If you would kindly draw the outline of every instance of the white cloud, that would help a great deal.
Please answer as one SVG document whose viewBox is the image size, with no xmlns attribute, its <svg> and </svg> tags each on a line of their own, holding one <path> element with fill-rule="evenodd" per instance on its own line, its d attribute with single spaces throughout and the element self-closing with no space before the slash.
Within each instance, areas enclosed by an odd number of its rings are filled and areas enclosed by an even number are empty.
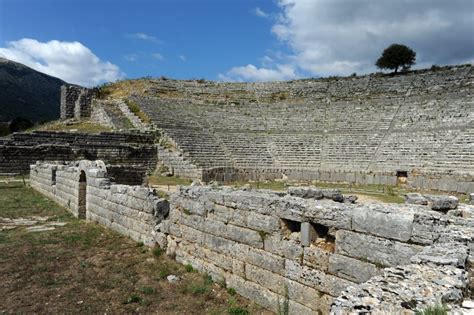
<svg viewBox="0 0 474 315">
<path fill-rule="evenodd" d="M 138 33 L 132 33 L 124 35 L 129 38 L 142 40 L 158 44 L 159 44 L 163 43 L 156 37 L 155 36 L 140 32 L 136 32 Z"/>
<path fill-rule="evenodd" d="M 251 64 L 247 64 L 249 65 L 238 67 L 233 68 L 225 74 L 219 74 L 218 76 L 220 80 L 225 81 L 275 81 L 288 80 L 293 79 L 299 77 L 295 72 L 294 67 L 290 65 L 277 65 L 274 69 L 264 67 L 258 68 Z"/>
<path fill-rule="evenodd" d="M 158 53 L 152 53 L 152 57 L 157 60 L 164 60 L 164 58 L 162 54 Z"/>
<path fill-rule="evenodd" d="M 184 55 L 179 55 L 178 57 L 182 62 L 186 62 L 187 61 L 187 57 Z"/>
<path fill-rule="evenodd" d="M 0 48 L 0 56 L 26 65 L 36 70 L 62 79 L 68 82 L 86 86 L 91 86 L 96 85 L 104 81 L 114 81 L 123 77 L 124 75 L 117 66 L 107 61 L 102 61 L 88 48 L 79 42 L 63 42 L 55 40 L 47 42 L 40 42 L 34 39 L 23 38 L 17 41 L 12 41 L 7 43 L 7 47 Z"/>
<path fill-rule="evenodd" d="M 259 17 L 267 18 L 269 15 L 268 13 L 264 12 L 261 8 L 257 7 L 253 10 L 253 12 L 254 14 Z"/>
<path fill-rule="evenodd" d="M 134 62 L 138 59 L 138 55 L 134 53 L 130 53 L 132 54 L 128 54 L 124 56 L 125 60 L 129 61 L 130 62 Z"/>
<path fill-rule="evenodd" d="M 441 0 L 422 0 L 418 1 L 402 0 L 394 1 L 388 0 L 380 1 L 362 0 L 349 2 L 342 0 L 334 1 L 280 0 L 279 5 L 282 10 L 281 19 L 273 26 L 272 30 L 279 40 L 288 44 L 292 52 L 291 57 L 301 69 L 315 75 L 348 74 L 354 72 L 363 73 L 375 71 L 374 62 L 385 48 L 392 43 L 406 44 L 417 51 L 418 65 L 459 63 L 472 59 L 474 48 L 472 37 L 474 22 L 472 15 L 472 3 L 468 0 L 453 0 L 448 2 Z"/>
<path fill-rule="evenodd" d="M 278 0 L 277 4 L 281 11 L 275 15 L 274 24 L 271 30 L 278 40 L 285 45 L 285 56 L 278 59 L 265 56 L 260 60 L 261 68 L 251 65 L 231 68 L 225 75 L 219 76 L 235 80 L 260 80 L 264 77 L 288 77 L 288 73 L 310 76 L 347 75 L 355 72 L 360 74 L 377 71 L 374 63 L 386 47 L 393 43 L 406 44 L 417 52 L 417 68 L 428 67 L 434 64 L 440 65 L 472 62 L 474 58 L 474 41 L 471 36 L 474 25 L 472 0 L 396 0 L 359 0 L 355 1 L 339 0 Z M 254 13 L 260 15 L 255 8 Z"/>
</svg>

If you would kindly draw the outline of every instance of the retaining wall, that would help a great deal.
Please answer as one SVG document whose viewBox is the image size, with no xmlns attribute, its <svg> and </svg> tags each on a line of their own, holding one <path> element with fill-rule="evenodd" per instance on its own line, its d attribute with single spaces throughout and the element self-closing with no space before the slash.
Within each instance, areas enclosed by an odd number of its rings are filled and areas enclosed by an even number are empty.
<svg viewBox="0 0 474 315">
<path fill-rule="evenodd" d="M 359 307 L 367 311 L 378 311 L 389 304 L 393 311 L 400 312 L 435 304 L 438 300 L 448 304 L 459 305 L 468 286 L 467 258 L 472 247 L 474 221 L 446 215 L 423 206 L 384 204 L 360 204 L 342 203 L 326 199 L 315 200 L 324 196 L 337 199 L 331 190 L 324 191 L 318 190 L 308 193 L 303 189 L 295 189 L 288 193 L 195 186 L 181 188 L 171 199 L 170 217 L 157 225 L 155 237 L 161 246 L 167 246 L 168 253 L 184 264 L 189 264 L 201 271 L 209 273 L 215 280 L 222 281 L 242 295 L 275 312 L 288 299 L 291 314 L 303 314 L 328 313 L 331 308 L 337 313 L 357 312 Z M 384 279 L 389 279 L 387 286 L 394 285 L 394 275 L 400 266 L 410 266 L 414 264 L 418 267 L 407 267 L 405 285 L 420 289 L 408 292 L 404 287 L 394 293 L 389 303 L 380 296 L 378 301 L 369 294 L 367 299 L 357 299 L 357 286 L 377 276 L 383 278 L 375 282 L 379 291 Z M 419 270 L 418 278 L 423 278 L 423 274 L 427 274 L 423 283 L 414 283 L 415 277 L 408 277 Z M 440 247 L 453 249 L 451 253 L 433 250 L 442 243 L 447 244 Z M 463 231 L 460 238 L 450 236 L 453 230 Z M 443 277 L 447 282 L 440 285 L 436 280 Z M 427 289 L 432 293 L 427 297 L 423 295 Z M 416 300 L 415 305 L 408 303 L 412 298 Z M 312 197 L 306 199 L 297 196 Z M 434 257 L 431 261 L 425 257 Z"/>
<path fill-rule="evenodd" d="M 105 164 L 126 166 L 131 170 L 136 171 L 142 179 L 147 171 L 152 171 L 156 166 L 157 157 L 154 134 L 146 133 L 115 133 L 111 132 L 94 134 L 59 132 L 34 132 L 32 133 L 16 133 L 7 138 L 0 138 L 0 173 L 23 173 L 29 171 L 29 166 L 37 161 L 73 161 L 79 159 L 104 160 Z M 122 172 L 117 171 L 111 174 L 119 183 L 123 180 L 128 183 L 127 178 Z"/>
<path fill-rule="evenodd" d="M 31 183 L 34 188 L 69 208 L 72 213 L 78 216 L 79 183 L 81 170 L 86 174 L 86 219 L 98 222 L 134 239 L 152 245 L 156 242 L 180 263 L 188 264 L 233 288 L 240 294 L 275 312 L 289 304 L 289 314 L 340 314 L 368 312 L 381 313 L 405 313 L 442 303 L 454 311 L 466 311 L 460 307 L 463 300 L 471 297 L 474 255 L 474 206 L 460 205 L 455 210 L 433 211 L 428 206 L 408 204 L 361 204 L 333 189 L 320 189 L 312 187 L 290 187 L 287 192 L 278 193 L 265 190 L 237 189 L 214 186 L 202 186 L 178 187 L 177 193 L 171 195 L 170 203 L 156 197 L 152 190 L 145 187 L 112 184 L 107 176 L 103 162 L 80 161 L 69 165 L 38 163 L 31 166 Z"/>
<path fill-rule="evenodd" d="M 64 165 L 44 163 L 38 163 L 31 166 L 30 181 L 32 187 L 65 207 L 77 217 L 78 216 L 79 184 L 81 170 L 86 174 L 86 220 L 97 222 L 137 241 L 141 241 L 150 246 L 155 244 L 153 237 L 154 228 L 168 213 L 169 206 L 166 200 L 158 198 L 152 189 L 141 186 L 132 186 L 115 184 L 108 179 L 106 167 L 103 162 L 80 161 L 75 163 Z"/>
</svg>

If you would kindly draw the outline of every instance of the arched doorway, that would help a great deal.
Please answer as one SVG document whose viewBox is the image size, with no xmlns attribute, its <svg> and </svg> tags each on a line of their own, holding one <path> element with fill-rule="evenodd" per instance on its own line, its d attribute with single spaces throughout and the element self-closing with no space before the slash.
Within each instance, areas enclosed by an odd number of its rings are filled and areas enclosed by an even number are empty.
<svg viewBox="0 0 474 315">
<path fill-rule="evenodd" d="M 83 171 L 80 172 L 79 182 L 79 186 L 78 205 L 78 218 L 85 219 L 86 219 L 86 202 L 87 184 L 86 173 Z"/>
</svg>

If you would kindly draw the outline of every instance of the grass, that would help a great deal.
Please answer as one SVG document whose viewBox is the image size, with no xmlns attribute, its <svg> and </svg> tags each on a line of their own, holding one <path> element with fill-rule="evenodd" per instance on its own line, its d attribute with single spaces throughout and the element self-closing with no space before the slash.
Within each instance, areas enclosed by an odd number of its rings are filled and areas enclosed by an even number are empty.
<svg viewBox="0 0 474 315">
<path fill-rule="evenodd" d="M 442 305 L 436 305 L 432 306 L 429 306 L 421 310 L 416 310 L 415 314 L 418 315 L 444 315 L 448 314 L 446 306 Z"/>
<path fill-rule="evenodd" d="M 364 195 L 376 200 L 388 203 L 404 203 L 404 197 L 400 196 L 405 192 L 400 190 L 395 187 L 376 185 L 353 185 L 341 183 L 313 182 L 312 185 L 322 188 L 335 188 L 340 189 L 343 194 L 353 194 Z M 309 183 L 291 183 L 276 181 L 255 182 L 238 181 L 229 183 L 229 185 L 237 188 L 248 184 L 251 188 L 262 189 L 268 189 L 276 191 L 285 191 L 290 186 L 296 186 L 309 185 Z"/>
<path fill-rule="evenodd" d="M 149 117 L 142 111 L 141 112 L 140 106 L 136 102 L 129 99 L 125 99 L 125 102 L 128 107 L 132 113 L 136 115 L 143 123 L 147 124 L 151 123 L 151 121 Z"/>
<path fill-rule="evenodd" d="M 111 131 L 112 129 L 108 127 L 103 126 L 99 124 L 91 122 L 87 120 L 78 122 L 65 124 L 64 122 L 60 121 L 55 121 L 36 126 L 27 131 L 74 131 L 88 133 L 94 133 Z"/>
<path fill-rule="evenodd" d="M 168 185 L 173 186 L 180 185 L 184 185 L 184 186 L 192 184 L 192 180 L 178 177 L 176 176 L 165 176 L 157 175 L 155 174 L 148 177 L 148 181 L 150 185 Z"/>
<path fill-rule="evenodd" d="M 128 238 L 97 224 L 74 218 L 66 210 L 19 182 L 0 183 L 0 216 L 12 218 L 39 216 L 51 216 L 50 220 L 66 222 L 66 226 L 57 228 L 51 231 L 28 233 L 24 227 L 18 227 L 12 230 L 0 231 L 0 277 L 3 283 L 0 287 L 0 311 L 8 313 L 148 313 L 175 314 L 211 313 L 227 314 L 229 306 L 229 299 L 235 299 L 239 302 L 234 306 L 252 310 L 256 314 L 269 314 L 242 297 L 229 294 L 226 289 L 210 281 L 208 276 L 197 273 L 187 273 L 185 268 L 165 255 L 156 256 L 153 251 L 132 241 Z M 181 280 L 175 284 L 168 283 L 166 276 L 170 274 L 177 275 Z"/>
</svg>

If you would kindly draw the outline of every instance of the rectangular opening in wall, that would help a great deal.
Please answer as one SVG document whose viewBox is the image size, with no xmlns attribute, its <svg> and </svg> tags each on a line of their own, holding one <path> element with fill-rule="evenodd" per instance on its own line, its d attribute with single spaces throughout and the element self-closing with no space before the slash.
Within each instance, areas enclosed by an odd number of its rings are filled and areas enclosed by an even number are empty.
<svg viewBox="0 0 474 315">
<path fill-rule="evenodd" d="M 287 219 L 281 219 L 282 221 L 284 230 L 289 233 L 300 232 L 301 230 L 301 222 L 291 220 Z"/>
<path fill-rule="evenodd" d="M 57 171 L 56 169 L 52 169 L 52 185 L 56 185 L 56 171 Z"/>
<path fill-rule="evenodd" d="M 313 230 L 315 235 L 313 238 L 312 243 L 318 247 L 330 252 L 334 252 L 335 248 L 335 229 L 331 229 L 328 227 L 324 225 L 312 222 L 310 223 L 312 230 Z"/>
<path fill-rule="evenodd" d="M 396 172 L 397 182 L 397 183 L 401 184 L 405 184 L 407 182 L 408 172 L 406 171 L 399 170 Z"/>
</svg>

